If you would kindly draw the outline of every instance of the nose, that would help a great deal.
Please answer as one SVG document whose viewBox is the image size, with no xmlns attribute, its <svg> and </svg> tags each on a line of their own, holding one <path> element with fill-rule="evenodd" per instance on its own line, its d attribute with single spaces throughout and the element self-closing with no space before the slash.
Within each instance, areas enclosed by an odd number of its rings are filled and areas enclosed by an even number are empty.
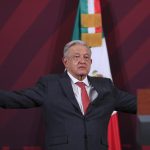
<svg viewBox="0 0 150 150">
<path fill-rule="evenodd" d="M 84 63 L 86 62 L 84 57 L 80 57 L 80 58 L 79 62 Z"/>
</svg>

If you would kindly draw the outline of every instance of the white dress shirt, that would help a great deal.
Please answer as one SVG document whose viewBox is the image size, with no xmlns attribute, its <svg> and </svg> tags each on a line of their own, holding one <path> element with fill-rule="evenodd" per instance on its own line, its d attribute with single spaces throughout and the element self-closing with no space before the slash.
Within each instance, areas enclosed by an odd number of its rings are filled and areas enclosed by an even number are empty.
<svg viewBox="0 0 150 150">
<path fill-rule="evenodd" d="M 84 114 L 84 111 L 82 103 L 81 94 L 81 90 L 79 86 L 75 84 L 78 82 L 82 82 L 80 81 L 74 77 L 68 72 L 67 72 L 70 78 L 71 78 L 71 82 L 74 94 L 75 94 L 75 97 L 78 103 L 81 110 L 82 114 Z M 81 81 L 84 82 L 86 86 L 85 85 L 86 90 L 91 102 L 95 100 L 98 95 L 97 91 L 90 85 L 88 80 L 87 77 L 83 80 Z"/>
</svg>

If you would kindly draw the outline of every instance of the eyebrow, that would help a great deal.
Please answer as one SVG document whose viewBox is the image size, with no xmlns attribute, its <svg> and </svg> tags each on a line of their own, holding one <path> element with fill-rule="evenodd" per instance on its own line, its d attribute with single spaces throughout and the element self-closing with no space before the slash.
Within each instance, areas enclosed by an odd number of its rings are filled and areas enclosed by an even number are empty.
<svg viewBox="0 0 150 150">
<path fill-rule="evenodd" d="M 73 53 L 76 54 L 81 55 L 81 54 L 77 52 Z M 85 55 L 91 55 L 88 53 L 84 53 L 86 54 L 82 54 Z"/>
</svg>

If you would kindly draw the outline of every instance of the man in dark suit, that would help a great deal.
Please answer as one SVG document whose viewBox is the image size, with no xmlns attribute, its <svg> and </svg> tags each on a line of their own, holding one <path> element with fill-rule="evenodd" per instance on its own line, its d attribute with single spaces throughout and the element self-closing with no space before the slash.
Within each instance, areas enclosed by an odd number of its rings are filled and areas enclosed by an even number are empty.
<svg viewBox="0 0 150 150">
<path fill-rule="evenodd" d="M 63 74 L 55 74 L 46 76 L 40 79 L 34 87 L 23 90 L 11 92 L 4 91 L 0 91 L 0 107 L 7 108 L 30 108 L 38 106 L 42 106 L 45 114 L 46 130 L 46 145 L 45 149 L 48 150 L 108 150 L 107 139 L 107 128 L 111 115 L 114 110 L 131 113 L 136 113 L 136 97 L 130 94 L 120 90 L 115 87 L 112 83 L 110 79 L 99 77 L 92 77 L 88 76 L 88 75 L 92 61 L 91 58 L 91 51 L 89 47 L 82 41 L 76 40 L 78 41 L 72 41 L 67 44 L 64 49 L 64 55 L 63 62 L 65 66 L 66 70 Z M 79 85 L 82 84 L 82 87 Z"/>
</svg>

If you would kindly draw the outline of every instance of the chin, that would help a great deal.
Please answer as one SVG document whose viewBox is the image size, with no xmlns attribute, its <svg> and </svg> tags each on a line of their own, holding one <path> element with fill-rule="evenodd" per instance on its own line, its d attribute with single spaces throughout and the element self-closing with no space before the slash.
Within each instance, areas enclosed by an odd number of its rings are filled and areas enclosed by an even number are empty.
<svg viewBox="0 0 150 150">
<path fill-rule="evenodd" d="M 82 76 L 87 76 L 89 74 L 86 72 L 80 72 L 79 75 Z"/>
<path fill-rule="evenodd" d="M 87 72 L 89 71 L 85 69 L 81 69 L 77 71 L 78 73 L 78 75 L 83 76 L 87 76 L 89 72 Z"/>
</svg>

